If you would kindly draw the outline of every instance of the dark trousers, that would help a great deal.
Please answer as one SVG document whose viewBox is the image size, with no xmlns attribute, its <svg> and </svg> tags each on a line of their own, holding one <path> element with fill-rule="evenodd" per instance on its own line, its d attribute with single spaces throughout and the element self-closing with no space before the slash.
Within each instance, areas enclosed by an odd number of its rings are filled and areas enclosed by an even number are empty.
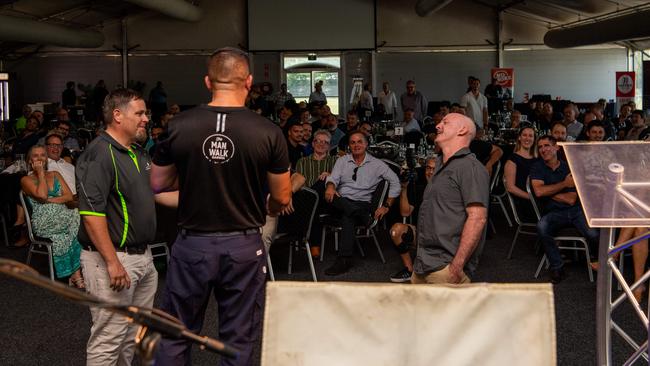
<svg viewBox="0 0 650 366">
<path fill-rule="evenodd" d="M 197 333 L 201 330 L 210 294 L 212 293 L 218 304 L 219 339 L 225 343 L 240 350 L 240 356 L 235 360 L 221 358 L 220 365 L 251 365 L 254 345 L 260 337 L 265 298 L 266 264 L 266 254 L 259 234 L 212 237 L 184 236 L 180 234 L 173 247 L 162 304 L 162 309 L 181 320 L 190 331 Z M 187 341 L 162 338 L 156 358 L 156 365 L 191 365 L 190 345 Z"/>
<path fill-rule="evenodd" d="M 562 268 L 563 262 L 557 245 L 554 239 L 560 229 L 574 227 L 587 239 L 591 255 L 595 254 L 598 247 L 599 235 L 599 230 L 588 227 L 584 214 L 579 204 L 567 209 L 552 211 L 543 216 L 537 225 L 537 229 L 546 254 L 550 264 L 550 269 L 555 270 Z"/>
<path fill-rule="evenodd" d="M 356 201 L 341 197 L 335 196 L 332 202 L 333 208 L 337 211 L 341 221 L 341 229 L 339 248 L 339 256 L 346 257 L 352 257 L 354 246 L 356 240 L 355 235 L 355 226 L 368 224 L 371 207 L 370 202 Z"/>
</svg>

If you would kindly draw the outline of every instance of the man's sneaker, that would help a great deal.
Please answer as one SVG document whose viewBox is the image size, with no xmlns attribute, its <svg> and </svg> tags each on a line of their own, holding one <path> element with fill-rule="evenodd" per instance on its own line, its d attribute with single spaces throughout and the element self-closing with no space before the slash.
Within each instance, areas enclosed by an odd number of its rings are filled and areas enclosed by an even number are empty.
<svg viewBox="0 0 650 366">
<path fill-rule="evenodd" d="M 410 282 L 411 278 L 411 272 L 409 272 L 407 268 L 403 268 L 403 269 L 392 275 L 390 277 L 391 282 L 398 283 Z"/>
</svg>

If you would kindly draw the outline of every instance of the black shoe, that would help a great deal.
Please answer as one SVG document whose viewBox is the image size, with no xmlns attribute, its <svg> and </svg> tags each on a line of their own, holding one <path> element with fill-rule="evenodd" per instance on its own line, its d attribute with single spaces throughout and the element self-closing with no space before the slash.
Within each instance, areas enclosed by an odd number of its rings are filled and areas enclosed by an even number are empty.
<svg viewBox="0 0 650 366">
<path fill-rule="evenodd" d="M 551 283 L 556 284 L 560 283 L 560 282 L 566 278 L 566 275 L 562 267 L 561 269 L 554 270 L 550 270 L 550 275 L 549 273 Z"/>
<path fill-rule="evenodd" d="M 401 283 L 410 282 L 411 277 L 412 273 L 406 268 L 403 268 L 403 269 L 396 273 L 390 276 L 391 283 L 392 282 L 397 283 Z"/>
<path fill-rule="evenodd" d="M 335 276 L 343 274 L 349 271 L 352 266 L 351 258 L 342 257 L 338 257 L 335 263 L 331 266 L 325 270 L 325 274 L 329 276 Z"/>
</svg>

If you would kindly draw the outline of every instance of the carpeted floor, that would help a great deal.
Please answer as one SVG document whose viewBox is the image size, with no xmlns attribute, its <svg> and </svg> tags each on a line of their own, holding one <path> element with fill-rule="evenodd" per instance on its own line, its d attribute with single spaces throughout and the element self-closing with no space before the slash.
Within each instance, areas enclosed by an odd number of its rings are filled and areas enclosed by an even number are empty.
<svg viewBox="0 0 650 366">
<path fill-rule="evenodd" d="M 88 309 L 69 302 L 32 286 L 0 275 L 0 365 L 83 365 L 85 361 L 85 344 L 89 335 L 90 315 Z M 555 298 L 558 365 L 596 365 L 595 307 L 596 303 L 596 284 L 589 282 L 584 262 L 578 261 L 566 265 L 569 277 L 559 285 L 554 286 Z M 506 256 L 514 231 L 497 218 L 496 225 L 498 233 L 488 240 L 474 281 L 498 283 L 515 282 L 546 282 L 547 278 L 544 270 L 539 279 L 534 279 L 533 275 L 542 254 L 534 254 L 534 237 L 521 237 L 515 250 L 513 259 L 507 261 Z M 401 265 L 397 253 L 389 244 L 389 239 L 386 231 L 380 230 L 379 237 L 387 263 L 382 265 L 371 241 L 365 242 L 365 248 L 368 255 L 365 259 L 357 258 L 354 267 L 349 273 L 335 278 L 324 276 L 324 270 L 335 260 L 335 254 L 330 244 L 324 263 L 316 262 L 316 269 L 319 280 L 389 282 L 389 275 L 400 269 Z M 277 280 L 311 280 L 304 253 L 294 257 L 294 274 L 287 275 L 287 248 L 280 245 L 270 250 Z M 644 330 L 628 304 L 622 306 L 616 315 L 617 322 L 638 341 L 644 337 Z M 617 336 L 613 336 L 614 351 L 614 364 L 622 364 L 631 352 L 631 348 Z M 211 303 L 205 321 L 204 334 L 216 337 L 216 305 Z M 196 349 L 192 352 L 195 365 L 214 365 L 219 357 Z M 26 250 L 0 247 L 0 256 L 25 261 Z M 158 305 L 165 281 L 164 263 L 158 263 L 160 267 L 160 289 L 155 300 Z M 46 275 L 47 268 L 45 259 L 37 257 L 32 265 Z"/>
</svg>

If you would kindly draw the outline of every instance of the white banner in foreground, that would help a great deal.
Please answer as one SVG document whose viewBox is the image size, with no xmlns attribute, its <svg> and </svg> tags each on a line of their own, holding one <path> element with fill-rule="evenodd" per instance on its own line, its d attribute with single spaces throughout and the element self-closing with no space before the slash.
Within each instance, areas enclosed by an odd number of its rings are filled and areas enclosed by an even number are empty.
<svg viewBox="0 0 650 366">
<path fill-rule="evenodd" d="M 552 286 L 548 284 L 475 284 L 457 287 L 451 286 L 405 285 L 361 283 L 315 283 L 278 281 L 268 282 L 262 355 L 262 366 L 335 365 L 403 365 L 407 366 L 454 365 L 556 365 L 555 317 Z"/>
</svg>

